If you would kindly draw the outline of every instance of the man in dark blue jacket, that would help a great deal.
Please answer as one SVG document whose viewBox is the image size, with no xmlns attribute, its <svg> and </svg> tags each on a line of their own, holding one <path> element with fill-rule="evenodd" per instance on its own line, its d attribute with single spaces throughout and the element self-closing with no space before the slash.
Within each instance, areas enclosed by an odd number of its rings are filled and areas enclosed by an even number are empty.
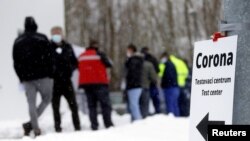
<svg viewBox="0 0 250 141">
<path fill-rule="evenodd" d="M 180 94 L 180 90 L 178 86 L 177 78 L 177 74 L 176 69 L 173 63 L 170 61 L 168 53 L 164 52 L 166 53 L 163 53 L 162 58 L 166 58 L 163 60 L 166 60 L 165 65 L 165 70 L 162 79 L 161 83 L 161 87 L 163 88 L 165 98 L 166 106 L 166 112 L 174 114 L 176 117 L 180 116 L 180 112 L 179 108 L 178 101 Z"/>
</svg>

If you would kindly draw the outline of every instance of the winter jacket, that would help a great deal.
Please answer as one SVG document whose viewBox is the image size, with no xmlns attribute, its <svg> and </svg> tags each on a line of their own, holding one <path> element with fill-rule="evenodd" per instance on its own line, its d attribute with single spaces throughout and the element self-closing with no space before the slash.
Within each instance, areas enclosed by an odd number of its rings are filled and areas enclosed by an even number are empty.
<svg viewBox="0 0 250 141">
<path fill-rule="evenodd" d="M 125 64 L 126 72 L 126 88 L 127 90 L 135 88 L 141 88 L 142 86 L 142 80 L 143 64 L 143 58 L 140 56 L 135 56 L 137 55 L 133 56 L 129 58 L 128 59 Z"/>
<path fill-rule="evenodd" d="M 152 84 L 156 85 L 157 83 L 157 74 L 154 68 L 154 67 L 151 62 L 145 61 L 143 63 L 143 70 L 141 76 L 142 74 L 142 88 L 148 89 L 150 86 L 150 84 Z"/>
<path fill-rule="evenodd" d="M 36 32 L 37 26 L 33 21 L 29 22 L 28 20 L 25 25 L 25 32 L 16 39 L 13 48 L 13 52 L 14 68 L 21 82 L 23 81 L 27 81 L 34 80 L 47 77 L 52 77 L 53 67 L 53 61 L 52 52 L 51 48 L 50 43 L 46 36 L 42 34 Z"/>
<path fill-rule="evenodd" d="M 165 70 L 162 78 L 161 85 L 162 88 L 177 87 L 178 85 L 177 78 L 177 74 L 176 69 L 174 65 L 171 61 L 167 61 L 165 64 Z"/>
<path fill-rule="evenodd" d="M 109 83 L 107 72 L 106 68 L 112 67 L 112 64 L 106 56 L 105 54 L 98 51 L 93 48 L 89 47 L 85 52 L 80 55 L 79 60 L 79 83 L 80 87 L 83 87 L 89 85 L 108 85 Z"/>
<path fill-rule="evenodd" d="M 149 62 L 152 63 L 153 66 L 157 74 L 158 73 L 159 73 L 160 70 L 159 69 L 158 65 L 159 65 L 158 61 L 153 55 L 149 54 L 145 54 L 145 55 L 144 59 Z"/>
<path fill-rule="evenodd" d="M 73 51 L 73 50 L 72 46 L 68 43 L 64 41 L 63 40 L 60 46 L 52 41 L 51 44 L 53 50 L 53 56 L 55 60 L 54 62 L 54 66 L 55 70 L 53 76 L 56 79 L 67 79 L 71 78 L 73 72 L 78 66 L 78 62 Z"/>
<path fill-rule="evenodd" d="M 189 72 L 189 70 L 186 63 L 182 60 L 178 58 L 173 55 L 170 55 L 170 57 L 171 63 L 172 61 L 175 66 L 177 73 L 177 77 L 178 85 L 181 87 L 185 87 L 186 83 L 186 80 L 188 76 Z"/>
</svg>

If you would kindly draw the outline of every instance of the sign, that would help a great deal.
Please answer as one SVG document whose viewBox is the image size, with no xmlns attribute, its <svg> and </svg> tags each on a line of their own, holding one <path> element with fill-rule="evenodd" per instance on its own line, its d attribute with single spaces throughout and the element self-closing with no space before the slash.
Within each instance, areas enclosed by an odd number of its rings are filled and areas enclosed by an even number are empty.
<svg viewBox="0 0 250 141">
<path fill-rule="evenodd" d="M 190 134 L 190 141 L 207 141 L 207 129 L 208 125 L 217 125 L 232 124 L 233 104 L 234 91 L 235 73 L 236 60 L 237 44 L 237 36 L 232 36 L 230 37 L 220 38 L 218 41 L 214 42 L 210 40 L 198 42 L 195 43 L 193 63 L 192 91 L 191 97 Z"/>
</svg>

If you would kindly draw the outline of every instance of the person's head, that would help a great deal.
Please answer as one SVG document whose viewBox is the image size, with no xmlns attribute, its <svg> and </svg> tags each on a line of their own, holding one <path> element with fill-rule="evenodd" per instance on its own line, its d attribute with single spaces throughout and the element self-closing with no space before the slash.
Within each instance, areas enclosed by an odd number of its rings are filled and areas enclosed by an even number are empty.
<svg viewBox="0 0 250 141">
<path fill-rule="evenodd" d="M 148 54 L 149 52 L 149 48 L 148 47 L 144 47 L 141 49 L 141 53 L 144 54 Z"/>
<path fill-rule="evenodd" d="M 165 52 L 161 54 L 160 61 L 162 63 L 166 63 L 168 61 L 169 57 L 169 56 L 168 52 Z"/>
<path fill-rule="evenodd" d="M 25 25 L 24 23 L 25 28 L 25 32 L 36 32 L 38 28 L 37 24 L 36 23 L 34 18 L 32 17 L 26 17 L 25 20 Z"/>
<path fill-rule="evenodd" d="M 134 55 L 137 51 L 137 49 L 135 45 L 131 44 L 129 46 L 128 44 L 127 51 L 127 57 L 130 57 Z"/>
<path fill-rule="evenodd" d="M 99 42 L 97 40 L 91 39 L 89 43 L 89 47 L 92 48 L 96 49 L 97 51 L 99 48 Z"/>
<path fill-rule="evenodd" d="M 62 42 L 63 38 L 63 31 L 61 27 L 60 26 L 56 26 L 52 28 L 51 31 L 51 37 L 53 42 L 59 44 Z"/>
</svg>

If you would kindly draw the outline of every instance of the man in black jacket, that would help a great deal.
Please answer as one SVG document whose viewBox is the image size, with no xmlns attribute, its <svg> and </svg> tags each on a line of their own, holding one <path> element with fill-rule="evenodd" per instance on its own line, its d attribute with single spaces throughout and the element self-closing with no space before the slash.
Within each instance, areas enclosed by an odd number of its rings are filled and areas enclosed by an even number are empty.
<svg viewBox="0 0 250 141">
<path fill-rule="evenodd" d="M 143 118 L 140 105 L 140 100 L 142 93 L 143 88 L 142 87 L 142 82 L 143 64 L 143 60 L 142 56 L 137 55 L 137 49 L 135 45 L 131 44 L 127 47 L 127 61 L 125 62 L 126 74 L 125 79 L 126 77 L 126 90 L 128 98 L 128 105 L 130 113 L 131 113 L 132 121 L 139 120 Z"/>
<path fill-rule="evenodd" d="M 180 94 L 180 90 L 178 86 L 177 78 L 177 74 L 176 69 L 173 63 L 170 61 L 168 53 L 164 52 L 161 58 L 164 60 L 166 60 L 165 63 L 165 70 L 162 79 L 161 84 L 162 90 L 163 88 L 165 98 L 166 106 L 166 112 L 174 114 L 176 117 L 180 116 L 180 111 L 178 101 Z"/>
<path fill-rule="evenodd" d="M 50 43 L 45 35 L 37 33 L 37 25 L 35 21 L 32 17 L 27 17 L 25 20 L 25 32 L 16 39 L 14 45 L 13 49 L 13 53 L 14 67 L 17 75 L 18 75 L 20 82 L 24 85 L 29 108 L 30 122 L 23 124 L 24 131 L 24 135 L 28 136 L 33 128 L 35 136 L 39 136 L 41 133 L 38 123 L 38 118 L 43 112 L 50 102 L 52 97 L 52 92 L 53 82 L 52 78 L 53 66 L 53 60 L 51 52 L 51 48 Z M 41 93 L 42 100 L 41 104 L 36 108 L 36 102 L 37 92 Z"/>
<path fill-rule="evenodd" d="M 63 39 L 62 28 L 60 27 L 53 27 L 51 31 L 52 36 L 52 40 L 51 43 L 53 51 L 53 55 L 55 59 L 55 63 L 54 82 L 52 104 L 54 116 L 55 130 L 56 132 L 60 132 L 62 131 L 61 124 L 61 117 L 59 107 L 60 109 L 60 102 L 61 96 L 65 97 L 69 105 L 70 109 L 72 113 L 72 117 L 75 130 L 80 130 L 80 124 L 77 105 L 74 91 L 71 80 L 71 78 L 73 71 L 77 68 L 78 64 L 78 62 L 76 58 L 71 45 L 64 40 Z"/>
</svg>

